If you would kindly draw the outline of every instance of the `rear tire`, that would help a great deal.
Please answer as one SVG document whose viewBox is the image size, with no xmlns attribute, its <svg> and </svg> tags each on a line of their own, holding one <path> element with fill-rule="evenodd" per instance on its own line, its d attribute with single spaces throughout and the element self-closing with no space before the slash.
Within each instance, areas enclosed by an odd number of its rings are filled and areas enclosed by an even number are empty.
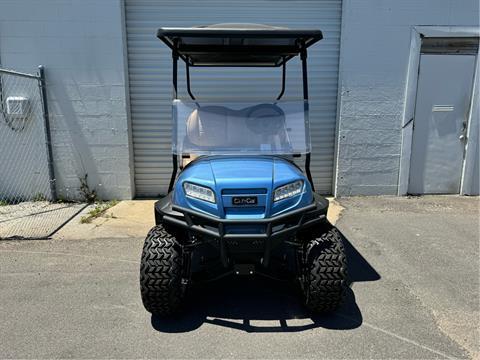
<svg viewBox="0 0 480 360">
<path fill-rule="evenodd" d="M 162 225 L 157 225 L 150 230 L 145 240 L 141 259 L 140 276 L 140 285 L 142 301 L 146 310 L 155 315 L 162 316 L 168 316 L 177 312 L 181 306 L 185 293 L 185 285 L 182 284 L 183 265 L 183 252 L 181 247 L 174 235 L 170 234 Z"/>
<path fill-rule="evenodd" d="M 302 288 L 306 307 L 311 311 L 315 313 L 326 313 L 334 311 L 341 303 L 345 296 L 347 288 L 347 268 L 346 257 L 341 237 L 339 231 L 334 227 L 329 225 L 320 235 L 305 244 L 304 253 L 304 275 L 302 283 Z"/>
</svg>

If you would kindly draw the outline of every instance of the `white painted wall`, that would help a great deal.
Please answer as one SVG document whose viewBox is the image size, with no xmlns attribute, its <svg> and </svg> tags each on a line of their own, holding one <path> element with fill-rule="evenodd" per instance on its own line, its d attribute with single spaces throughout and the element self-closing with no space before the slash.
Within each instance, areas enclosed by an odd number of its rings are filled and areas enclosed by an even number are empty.
<svg viewBox="0 0 480 360">
<path fill-rule="evenodd" d="M 48 88 L 48 96 L 51 118 L 53 150 L 59 195 L 78 198 L 79 178 L 88 173 L 89 186 L 96 189 L 102 199 L 123 199 L 132 197 L 132 173 L 130 165 L 126 94 L 124 44 L 123 38 L 122 5 L 121 0 L 64 0 L 60 1 L 48 0 L 1 0 L 0 5 L 0 61 L 2 67 L 28 72 L 35 72 L 39 64 L 45 65 Z"/>
<path fill-rule="evenodd" d="M 40 63 L 46 67 L 54 149 L 55 167 L 59 191 L 64 196 L 76 196 L 80 177 L 88 173 L 90 186 L 97 189 L 102 198 L 131 198 L 133 185 L 129 143 L 125 70 L 122 10 L 122 0 L 0 0 L 0 63 L 4 67 L 33 73 Z M 420 25 L 478 26 L 479 5 L 477 0 L 381 0 L 344 0 L 343 11 L 341 49 L 336 188 L 336 195 L 363 194 L 397 194 L 401 141 L 401 127 L 412 27 Z"/>
<path fill-rule="evenodd" d="M 479 0 L 407 0 L 403 1 L 393 0 L 344 0 L 343 8 L 339 92 L 339 113 L 337 157 L 336 195 L 346 195 L 397 194 L 401 145 L 401 128 L 405 99 L 405 91 L 410 50 L 411 33 L 413 26 L 424 25 L 479 26 Z"/>
</svg>

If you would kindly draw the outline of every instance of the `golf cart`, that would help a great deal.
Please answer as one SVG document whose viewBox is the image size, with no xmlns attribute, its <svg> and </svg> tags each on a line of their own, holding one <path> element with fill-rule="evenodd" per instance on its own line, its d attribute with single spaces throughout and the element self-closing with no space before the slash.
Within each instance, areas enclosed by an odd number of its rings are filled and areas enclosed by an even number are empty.
<svg viewBox="0 0 480 360">
<path fill-rule="evenodd" d="M 310 143 L 308 111 L 307 48 L 323 38 L 320 30 L 299 30 L 251 24 L 224 24 L 203 27 L 183 28 L 160 28 L 156 35 L 172 50 L 173 62 L 173 170 L 167 195 L 155 204 L 155 225 L 147 235 L 141 259 L 140 282 L 142 300 L 147 311 L 160 316 L 167 316 L 179 311 L 189 285 L 228 276 L 250 276 L 257 275 L 298 281 L 307 307 L 313 312 L 328 312 L 336 309 L 346 292 L 346 258 L 340 234 L 326 219 L 328 201 L 315 193 L 310 168 Z M 204 101 L 195 98 L 191 90 L 189 68 L 198 66 L 243 67 L 283 67 L 281 93 L 271 101 L 259 103 L 231 101 Z M 303 79 L 303 97 L 298 100 L 281 100 L 285 90 L 286 62 L 299 55 L 301 59 Z M 185 62 L 187 91 L 191 99 L 177 99 L 177 70 L 179 58 Z M 302 161 L 304 171 L 296 164 Z"/>
</svg>

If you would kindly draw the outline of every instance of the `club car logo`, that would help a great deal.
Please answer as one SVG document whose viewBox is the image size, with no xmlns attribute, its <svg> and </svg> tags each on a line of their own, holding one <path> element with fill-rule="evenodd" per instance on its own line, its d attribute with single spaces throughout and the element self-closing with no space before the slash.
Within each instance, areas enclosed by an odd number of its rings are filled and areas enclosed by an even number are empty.
<svg viewBox="0 0 480 360">
<path fill-rule="evenodd" d="M 243 197 L 233 197 L 232 200 L 232 204 L 236 206 L 250 206 L 257 205 L 257 197 L 255 196 L 245 196 Z"/>
</svg>

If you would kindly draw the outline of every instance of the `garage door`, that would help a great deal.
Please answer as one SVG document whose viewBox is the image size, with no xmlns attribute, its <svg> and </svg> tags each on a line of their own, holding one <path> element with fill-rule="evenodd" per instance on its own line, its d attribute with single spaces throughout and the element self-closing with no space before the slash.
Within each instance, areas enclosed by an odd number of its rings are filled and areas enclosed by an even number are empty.
<svg viewBox="0 0 480 360">
<path fill-rule="evenodd" d="M 311 134 L 313 147 L 311 168 L 317 192 L 328 194 L 332 192 L 332 179 L 335 135 L 341 12 L 341 1 L 304 0 L 300 1 L 260 0 L 245 0 L 241 1 L 211 0 L 204 1 L 186 0 L 157 1 L 151 0 L 125 0 L 125 6 L 131 115 L 132 123 L 136 193 L 137 197 L 156 196 L 166 193 L 171 172 L 171 100 L 172 96 L 171 79 L 171 52 L 154 36 L 159 26 L 190 26 L 221 23 L 258 23 L 295 28 L 320 28 L 324 34 L 324 39 L 309 50 L 309 82 Z M 281 79 L 281 69 L 231 68 L 227 69 L 211 68 L 191 68 L 192 90 L 197 98 L 208 100 L 223 98 L 230 100 L 239 99 L 255 101 L 271 99 L 280 91 Z M 300 59 L 293 59 L 287 67 L 287 88 L 284 99 L 294 99 L 302 96 Z M 184 79 L 184 66 L 179 62 L 179 97 L 188 99 Z"/>
</svg>

